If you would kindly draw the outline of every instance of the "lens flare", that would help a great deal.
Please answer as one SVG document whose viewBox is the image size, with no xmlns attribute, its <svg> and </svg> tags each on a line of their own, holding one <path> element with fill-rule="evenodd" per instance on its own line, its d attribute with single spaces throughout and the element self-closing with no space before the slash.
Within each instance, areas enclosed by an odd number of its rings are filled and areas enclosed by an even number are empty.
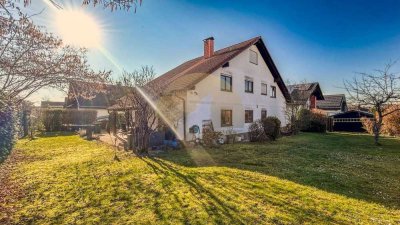
<svg viewBox="0 0 400 225">
<path fill-rule="evenodd" d="M 140 88 L 138 87 L 136 87 L 137 90 L 140 94 L 155 111 L 167 125 L 174 133 L 179 140 L 183 140 L 183 139 L 179 133 L 175 128 L 173 124 L 165 115 L 157 106 L 153 100 Z"/>
<path fill-rule="evenodd" d="M 93 48 L 97 48 L 101 46 L 102 35 L 102 31 L 95 19 L 88 14 L 81 10 L 77 9 L 63 9 L 56 11 L 56 17 L 55 22 L 58 33 L 61 37 L 65 44 L 73 45 L 78 47 Z"/>
</svg>

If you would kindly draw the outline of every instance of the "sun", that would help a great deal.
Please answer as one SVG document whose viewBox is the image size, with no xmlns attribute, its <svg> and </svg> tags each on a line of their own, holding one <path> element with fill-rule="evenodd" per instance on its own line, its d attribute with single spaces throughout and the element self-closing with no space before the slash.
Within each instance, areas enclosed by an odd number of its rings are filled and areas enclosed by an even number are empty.
<svg viewBox="0 0 400 225">
<path fill-rule="evenodd" d="M 81 10 L 77 9 L 63 9 L 63 10 L 57 10 L 55 22 L 56 28 L 64 43 L 69 45 L 73 45 L 78 47 L 93 48 L 97 48 L 101 47 L 102 35 L 102 31 L 101 27 L 93 17 Z"/>
</svg>

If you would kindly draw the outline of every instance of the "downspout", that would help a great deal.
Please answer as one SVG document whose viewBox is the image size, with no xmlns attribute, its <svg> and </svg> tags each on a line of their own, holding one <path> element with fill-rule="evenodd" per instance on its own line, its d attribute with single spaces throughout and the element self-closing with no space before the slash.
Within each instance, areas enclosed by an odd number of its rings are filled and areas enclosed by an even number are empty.
<svg viewBox="0 0 400 225">
<path fill-rule="evenodd" d="M 184 141 L 186 141 L 186 103 L 185 99 L 179 96 L 175 93 L 175 97 L 176 97 L 181 100 L 182 100 L 183 110 L 183 128 L 184 134 L 183 132 Z"/>
</svg>

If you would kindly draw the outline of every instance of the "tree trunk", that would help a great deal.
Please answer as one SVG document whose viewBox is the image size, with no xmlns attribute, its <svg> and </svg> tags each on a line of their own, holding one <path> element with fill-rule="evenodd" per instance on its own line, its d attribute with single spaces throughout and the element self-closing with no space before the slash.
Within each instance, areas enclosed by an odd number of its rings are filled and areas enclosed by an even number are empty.
<svg viewBox="0 0 400 225">
<path fill-rule="evenodd" d="M 379 140 L 381 128 L 383 119 L 382 112 L 379 107 L 377 111 L 378 113 L 378 121 L 375 121 L 373 129 L 374 133 L 374 137 L 375 145 L 380 145 Z"/>
<path fill-rule="evenodd" d="M 378 125 L 379 124 L 375 123 L 374 128 L 374 137 L 375 145 L 379 145 L 379 130 Z"/>
</svg>

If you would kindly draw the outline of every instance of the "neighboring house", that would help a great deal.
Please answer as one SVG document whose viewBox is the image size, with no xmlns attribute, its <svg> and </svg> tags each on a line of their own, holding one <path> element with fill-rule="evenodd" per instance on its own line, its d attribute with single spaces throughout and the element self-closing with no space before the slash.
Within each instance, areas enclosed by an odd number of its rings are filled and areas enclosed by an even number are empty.
<svg viewBox="0 0 400 225">
<path fill-rule="evenodd" d="M 65 104 L 64 102 L 60 102 L 48 101 L 41 101 L 41 106 L 39 107 L 43 108 L 56 109 L 64 108 L 64 104 Z"/>
<path fill-rule="evenodd" d="M 153 82 L 158 82 L 167 93 L 172 93 L 182 99 L 183 114 L 182 119 L 178 124 L 177 130 L 182 138 L 192 141 L 195 136 L 191 131 L 194 126 L 198 126 L 201 132 L 203 126 L 209 126 L 212 122 L 213 130 L 227 132 L 246 133 L 250 124 L 257 119 L 268 116 L 276 116 L 282 121 L 282 127 L 286 125 L 284 110 L 287 102 L 291 101 L 290 94 L 261 37 L 257 37 L 219 50 L 214 52 L 214 38 L 210 37 L 204 40 L 204 55 L 188 61 L 158 77 Z"/>
<path fill-rule="evenodd" d="M 100 84 L 84 82 L 76 82 L 71 82 L 69 86 L 68 95 L 65 100 L 65 108 L 84 109 L 91 109 L 97 111 L 97 117 L 104 117 L 109 115 L 107 108 L 115 104 L 117 99 L 123 96 L 121 90 L 118 86 L 114 85 Z"/>
<path fill-rule="evenodd" d="M 321 90 L 320 86 L 318 82 L 315 82 L 311 83 L 306 83 L 302 84 L 288 85 L 288 89 L 291 95 L 293 102 L 293 104 L 300 105 L 307 109 L 313 109 L 317 108 L 317 101 L 324 100 L 324 96 Z"/>
<path fill-rule="evenodd" d="M 324 111 L 329 116 L 344 112 L 346 112 L 348 109 L 345 96 L 344 94 L 339 94 L 335 95 L 324 95 L 324 99 L 326 100 L 318 100 L 317 103 L 317 108 Z"/>
</svg>

